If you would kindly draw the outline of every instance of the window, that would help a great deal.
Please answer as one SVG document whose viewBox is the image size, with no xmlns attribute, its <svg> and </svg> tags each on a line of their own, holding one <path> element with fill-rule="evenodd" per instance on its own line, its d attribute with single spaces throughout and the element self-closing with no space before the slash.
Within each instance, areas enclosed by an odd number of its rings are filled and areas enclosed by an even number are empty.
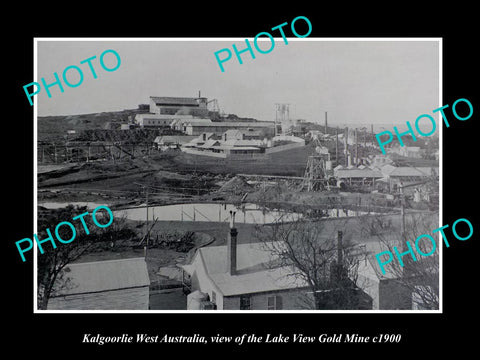
<svg viewBox="0 0 480 360">
<path fill-rule="evenodd" d="M 272 295 L 274 296 L 268 296 L 267 299 L 267 310 L 281 310 L 282 308 L 282 297 L 277 295 Z"/>
<path fill-rule="evenodd" d="M 251 297 L 247 295 L 242 295 L 240 298 L 240 310 L 250 310 L 251 308 Z"/>
</svg>

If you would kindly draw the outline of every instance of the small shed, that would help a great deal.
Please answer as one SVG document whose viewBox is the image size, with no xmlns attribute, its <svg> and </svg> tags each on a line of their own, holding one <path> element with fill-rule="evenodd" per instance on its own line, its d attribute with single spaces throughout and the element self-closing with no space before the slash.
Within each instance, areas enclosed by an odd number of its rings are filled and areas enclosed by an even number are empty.
<svg viewBox="0 0 480 360">
<path fill-rule="evenodd" d="M 48 310 L 149 310 L 149 288 L 150 282 L 145 258 L 133 258 L 68 264 L 63 270 L 55 283 L 54 290 L 49 300 Z"/>
</svg>

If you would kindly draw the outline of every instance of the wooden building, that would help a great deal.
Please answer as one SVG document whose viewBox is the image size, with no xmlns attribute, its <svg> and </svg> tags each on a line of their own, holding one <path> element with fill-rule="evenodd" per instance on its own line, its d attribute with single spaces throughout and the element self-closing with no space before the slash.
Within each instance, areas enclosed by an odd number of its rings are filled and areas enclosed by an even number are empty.
<svg viewBox="0 0 480 360">
<path fill-rule="evenodd" d="M 134 258 L 69 264 L 63 270 L 55 283 L 54 290 L 49 300 L 48 310 L 149 310 L 149 290 L 150 282 L 145 258 L 141 258 Z"/>
</svg>

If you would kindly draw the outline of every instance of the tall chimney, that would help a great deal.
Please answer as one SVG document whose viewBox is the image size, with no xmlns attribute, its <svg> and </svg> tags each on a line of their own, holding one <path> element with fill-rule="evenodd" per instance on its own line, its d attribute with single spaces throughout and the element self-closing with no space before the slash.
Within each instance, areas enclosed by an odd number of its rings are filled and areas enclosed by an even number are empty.
<svg viewBox="0 0 480 360">
<path fill-rule="evenodd" d="M 344 134 L 345 148 L 345 166 L 347 166 L 349 165 L 348 160 L 348 127 L 346 127 L 345 130 Z"/>
<path fill-rule="evenodd" d="M 354 162 L 357 167 L 358 165 L 358 131 L 356 127 L 355 130 L 355 162 Z"/>
<path fill-rule="evenodd" d="M 336 151 L 336 166 L 340 165 L 339 164 L 338 151 L 338 127 L 337 125 L 336 132 L 336 143 L 335 141 L 336 149 L 335 147 Z"/>
<path fill-rule="evenodd" d="M 328 131 L 327 122 L 327 112 L 325 112 L 325 133 L 324 131 L 325 135 L 327 135 Z"/>
<path fill-rule="evenodd" d="M 237 269 L 237 235 L 238 233 L 235 227 L 235 211 L 230 211 L 231 220 L 230 221 L 230 231 L 227 240 L 227 271 L 229 271 L 230 275 L 236 275 Z"/>
</svg>

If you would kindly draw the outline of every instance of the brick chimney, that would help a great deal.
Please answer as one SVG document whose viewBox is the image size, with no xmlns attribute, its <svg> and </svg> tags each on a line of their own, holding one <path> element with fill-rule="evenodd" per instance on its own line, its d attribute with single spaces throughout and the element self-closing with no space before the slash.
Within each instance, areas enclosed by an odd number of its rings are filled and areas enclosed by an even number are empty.
<svg viewBox="0 0 480 360">
<path fill-rule="evenodd" d="M 231 220 L 230 221 L 230 231 L 228 235 L 227 242 L 227 271 L 229 271 L 230 275 L 236 275 L 237 269 L 237 235 L 238 233 L 235 227 L 235 217 L 236 211 L 230 211 Z"/>
</svg>

